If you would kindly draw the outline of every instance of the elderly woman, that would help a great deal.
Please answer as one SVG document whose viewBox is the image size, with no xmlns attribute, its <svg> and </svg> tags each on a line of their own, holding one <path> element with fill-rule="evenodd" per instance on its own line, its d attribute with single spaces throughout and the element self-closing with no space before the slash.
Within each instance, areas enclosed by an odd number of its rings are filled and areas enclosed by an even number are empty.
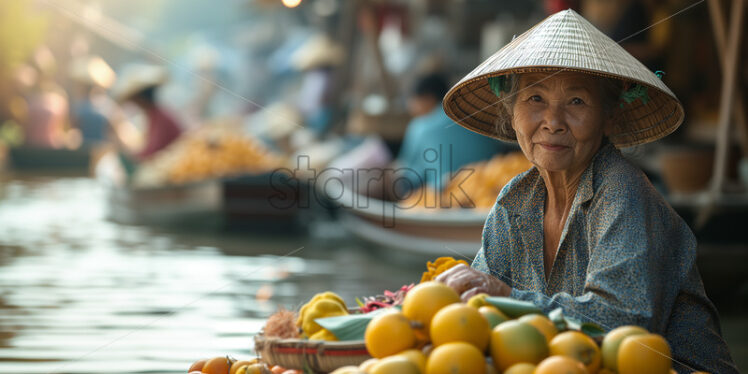
<svg viewBox="0 0 748 374">
<path fill-rule="evenodd" d="M 608 330 L 623 325 L 639 325 L 664 336 L 672 347 L 674 368 L 679 372 L 703 370 L 715 373 L 737 373 L 719 329 L 717 310 L 706 296 L 695 262 L 696 242 L 691 231 L 637 167 L 628 162 L 617 149 L 656 140 L 674 131 L 683 122 L 683 107 L 658 77 L 576 13 L 570 10 L 555 14 L 512 41 L 448 91 L 444 101 L 446 114 L 466 128 L 501 140 L 517 142 L 534 167 L 514 178 L 501 192 L 484 225 L 483 244 L 471 266 L 458 266 L 437 278 L 456 289 L 466 299 L 479 292 L 533 302 L 547 312 L 560 306 L 567 315 L 598 324 Z"/>
</svg>

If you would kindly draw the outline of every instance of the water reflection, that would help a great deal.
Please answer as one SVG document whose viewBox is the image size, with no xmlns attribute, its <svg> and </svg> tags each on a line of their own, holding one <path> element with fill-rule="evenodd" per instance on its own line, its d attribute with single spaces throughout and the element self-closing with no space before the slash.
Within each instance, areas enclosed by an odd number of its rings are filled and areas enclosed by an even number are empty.
<svg viewBox="0 0 748 374">
<path fill-rule="evenodd" d="M 26 178 L 0 182 L 0 373 L 155 373 L 184 372 L 190 363 L 199 358 L 229 354 L 238 357 L 252 357 L 252 335 L 260 330 L 265 318 L 280 305 L 291 308 L 299 305 L 315 292 L 332 289 L 351 303 L 356 296 L 372 295 L 418 279 L 423 261 L 400 262 L 395 266 L 381 254 L 365 250 L 353 241 L 334 238 L 265 238 L 196 231 L 186 233 L 120 225 L 105 221 L 104 191 L 88 178 Z"/>
</svg>

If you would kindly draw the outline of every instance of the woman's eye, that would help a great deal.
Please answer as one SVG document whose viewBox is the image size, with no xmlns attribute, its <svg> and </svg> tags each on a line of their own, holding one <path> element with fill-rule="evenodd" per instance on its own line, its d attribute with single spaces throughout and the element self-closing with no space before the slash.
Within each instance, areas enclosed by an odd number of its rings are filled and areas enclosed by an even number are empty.
<svg viewBox="0 0 748 374">
<path fill-rule="evenodd" d="M 579 105 L 584 104 L 584 101 L 581 99 L 577 97 L 571 100 L 571 104 L 575 105 Z"/>
<path fill-rule="evenodd" d="M 530 101 L 537 102 L 541 102 L 542 100 L 542 98 L 538 95 L 531 95 L 528 100 Z"/>
</svg>

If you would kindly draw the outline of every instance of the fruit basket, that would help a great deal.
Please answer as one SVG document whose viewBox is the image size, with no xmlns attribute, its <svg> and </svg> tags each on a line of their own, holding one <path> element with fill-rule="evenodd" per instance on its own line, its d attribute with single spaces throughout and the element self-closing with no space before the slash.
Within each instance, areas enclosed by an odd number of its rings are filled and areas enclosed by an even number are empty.
<svg viewBox="0 0 748 374">
<path fill-rule="evenodd" d="M 287 368 L 303 370 L 309 369 L 321 373 L 327 373 L 344 366 L 351 365 L 358 365 L 371 358 L 365 346 L 364 341 L 330 341 L 295 339 L 266 338 L 263 334 L 259 334 L 254 337 L 255 345 L 255 350 L 262 360 L 270 365 L 279 365 Z"/>
</svg>

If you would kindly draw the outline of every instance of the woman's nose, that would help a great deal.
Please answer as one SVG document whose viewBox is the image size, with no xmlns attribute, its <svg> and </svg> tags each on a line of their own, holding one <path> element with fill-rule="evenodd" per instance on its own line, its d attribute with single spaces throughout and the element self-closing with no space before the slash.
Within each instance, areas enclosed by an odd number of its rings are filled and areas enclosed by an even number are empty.
<svg viewBox="0 0 748 374">
<path fill-rule="evenodd" d="M 566 130 L 566 124 L 564 120 L 563 111 L 560 105 L 554 103 L 548 106 L 545 111 L 544 116 L 542 127 L 546 130 L 552 133 L 563 132 Z"/>
</svg>

